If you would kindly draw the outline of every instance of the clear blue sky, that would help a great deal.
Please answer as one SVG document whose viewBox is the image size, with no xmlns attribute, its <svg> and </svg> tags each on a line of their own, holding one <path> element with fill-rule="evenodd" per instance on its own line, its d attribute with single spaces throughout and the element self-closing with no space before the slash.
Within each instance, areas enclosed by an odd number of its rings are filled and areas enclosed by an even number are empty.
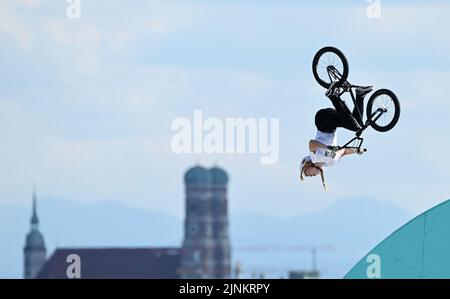
<svg viewBox="0 0 450 299">
<path fill-rule="evenodd" d="M 183 195 L 182 177 L 184 170 L 198 162 L 209 166 L 215 162 L 227 169 L 231 176 L 230 194 L 232 210 L 249 210 L 281 216 L 291 216 L 325 208 L 339 198 L 369 197 L 394 203 L 415 214 L 449 198 L 450 171 L 447 154 L 450 141 L 448 86 L 450 79 L 450 41 L 448 37 L 450 5 L 447 1 L 382 1 L 382 19 L 368 19 L 366 1 L 287 1 L 102 1 L 82 0 L 82 17 L 78 20 L 67 20 L 65 1 L 37 0 L 2 0 L 0 4 L 0 164 L 0 201 L 29 203 L 32 183 L 36 183 L 40 194 L 84 201 L 115 200 L 134 206 L 164 211 L 181 218 L 183 207 L 179 203 Z M 402 104 L 402 115 L 398 126 L 389 133 L 366 132 L 367 156 L 351 157 L 326 173 L 330 192 L 323 192 L 319 179 L 311 179 L 301 184 L 298 179 L 298 165 L 315 130 L 313 120 L 316 110 L 329 105 L 323 90 L 313 79 L 310 65 L 314 53 L 324 45 L 333 45 L 342 49 L 350 61 L 350 82 L 392 88 L 398 95 Z M 193 117 L 193 109 L 202 109 L 206 117 L 280 117 L 280 162 L 275 165 L 259 165 L 258 156 L 246 155 L 174 155 L 170 150 L 171 122 L 174 117 Z M 339 137 L 342 142 L 351 135 L 340 131 Z"/>
</svg>

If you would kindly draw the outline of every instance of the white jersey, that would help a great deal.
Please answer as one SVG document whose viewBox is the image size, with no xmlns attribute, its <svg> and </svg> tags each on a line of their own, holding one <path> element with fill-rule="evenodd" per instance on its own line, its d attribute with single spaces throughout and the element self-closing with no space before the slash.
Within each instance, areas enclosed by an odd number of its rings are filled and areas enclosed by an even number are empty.
<svg viewBox="0 0 450 299">
<path fill-rule="evenodd" d="M 334 152 L 324 148 L 318 148 L 315 153 L 311 152 L 310 157 L 312 163 L 323 163 L 323 166 L 329 167 L 334 165 L 341 160 L 341 155 L 339 155 Z M 318 130 L 316 134 L 315 140 L 327 146 L 337 146 L 337 137 L 336 132 L 332 133 L 328 133 L 322 132 Z"/>
</svg>

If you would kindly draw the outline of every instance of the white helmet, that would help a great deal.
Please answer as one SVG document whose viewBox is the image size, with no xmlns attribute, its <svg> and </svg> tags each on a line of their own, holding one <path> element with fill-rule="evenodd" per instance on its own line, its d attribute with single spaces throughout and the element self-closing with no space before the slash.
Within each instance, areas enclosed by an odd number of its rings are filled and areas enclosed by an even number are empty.
<svg viewBox="0 0 450 299">
<path fill-rule="evenodd" d="M 307 162 L 311 162 L 311 160 L 310 156 L 307 156 L 303 158 L 300 166 L 300 170 L 299 168 L 300 172 L 301 172 L 304 166 Z"/>
</svg>

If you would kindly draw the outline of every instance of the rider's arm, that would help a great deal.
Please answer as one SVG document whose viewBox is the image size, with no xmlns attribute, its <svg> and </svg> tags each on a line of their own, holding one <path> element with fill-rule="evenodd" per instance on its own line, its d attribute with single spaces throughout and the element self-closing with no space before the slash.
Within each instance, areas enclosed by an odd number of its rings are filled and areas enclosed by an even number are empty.
<svg viewBox="0 0 450 299">
<path fill-rule="evenodd" d="M 348 155 L 358 153 L 358 149 L 354 148 L 345 148 L 347 149 L 342 149 L 343 153 L 342 152 L 342 157 Z"/>
<path fill-rule="evenodd" d="M 317 149 L 318 149 L 322 148 L 327 149 L 327 146 L 318 141 L 314 140 L 310 140 L 309 144 L 309 148 L 310 152 L 311 152 L 315 153 Z"/>
</svg>

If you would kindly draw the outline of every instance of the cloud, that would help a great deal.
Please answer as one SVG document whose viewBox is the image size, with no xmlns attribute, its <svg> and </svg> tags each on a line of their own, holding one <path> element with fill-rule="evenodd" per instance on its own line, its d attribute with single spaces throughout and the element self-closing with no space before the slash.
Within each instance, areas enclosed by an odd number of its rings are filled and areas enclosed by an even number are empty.
<svg viewBox="0 0 450 299">
<path fill-rule="evenodd" d="M 25 6 L 30 9 L 32 9 L 36 7 L 40 4 L 42 0 L 18 0 L 19 3 L 24 5 Z"/>
<path fill-rule="evenodd" d="M 383 3 L 383 19 L 367 20 L 364 3 L 357 5 L 332 4 L 334 9 L 325 9 L 323 5 L 274 2 L 270 5 L 169 1 L 135 1 L 125 5 L 122 1 L 86 2 L 81 20 L 68 21 L 61 7 L 50 1 L 24 2 L 18 6 L 11 1 L 0 1 L 0 40 L 7 54 L 0 58 L 0 66 L 20 65 L 3 74 L 5 78 L 0 93 L 1 132 L 7 147 L 1 148 L 3 171 L 0 176 L 7 182 L 3 195 L 12 198 L 28 198 L 28 186 L 37 178 L 52 192 L 82 198 L 117 196 L 125 199 L 150 197 L 147 187 L 158 191 L 156 197 L 167 199 L 181 196 L 183 170 L 198 159 L 212 164 L 214 159 L 233 171 L 234 197 L 249 199 L 235 203 L 236 209 L 256 207 L 262 211 L 286 213 L 272 201 L 278 198 L 295 213 L 322 207 L 332 202 L 336 194 L 353 192 L 365 195 L 375 193 L 377 187 L 364 188 L 366 180 L 352 175 L 363 167 L 378 165 L 378 159 L 387 156 L 389 161 L 407 169 L 412 164 L 440 172 L 439 184 L 450 175 L 426 150 L 425 138 L 438 140 L 446 146 L 448 139 L 439 133 L 449 128 L 447 123 L 435 124 L 434 116 L 444 117 L 448 107 L 445 88 L 449 79 L 446 41 L 442 39 L 447 18 L 448 4 L 406 4 L 402 6 Z M 328 181 L 335 193 L 321 194 L 319 182 L 310 181 L 300 185 L 297 176 L 298 161 L 304 153 L 305 143 L 314 133 L 313 117 L 316 110 L 329 105 L 310 73 L 311 57 L 324 43 L 342 46 L 351 63 L 351 79 L 393 88 L 401 97 L 404 113 L 398 127 L 387 135 L 367 134 L 372 157 L 349 161 L 330 171 Z M 203 108 L 206 116 L 281 117 L 281 160 L 276 167 L 262 169 L 252 156 L 220 156 L 216 157 L 174 156 L 169 152 L 171 119 L 178 116 L 190 117 L 196 108 Z M 378 169 L 372 178 L 374 186 L 389 182 L 393 191 L 396 183 L 407 186 L 408 182 L 433 187 L 433 179 L 406 175 L 401 180 L 393 173 L 383 174 L 383 169 Z M 414 162 L 401 157 L 399 146 L 415 147 Z M 415 194 L 397 192 L 393 200 L 408 205 L 406 198 Z M 444 194 L 445 185 L 439 185 L 440 190 L 434 197 Z M 413 208 L 422 209 L 416 198 Z M 418 137 L 409 138 L 412 128 Z M 161 203 L 162 207 L 170 209 L 169 204 Z M 360 188 L 354 187 L 354 182 L 360 182 Z M 426 117 L 422 124 L 416 120 Z"/>
<path fill-rule="evenodd" d="M 32 40 L 32 32 L 31 30 L 24 20 L 22 16 L 15 14 L 10 5 L 8 1 L 0 1 L 0 40 L 3 39 L 2 35 L 7 37 L 13 40 L 17 44 L 20 49 L 25 49 L 31 46 Z"/>
<path fill-rule="evenodd" d="M 100 48 L 103 43 L 103 35 L 96 26 L 88 22 L 70 23 L 63 19 L 55 19 L 49 18 L 44 21 L 43 27 L 46 34 L 48 34 L 48 40 L 54 45 L 53 49 L 58 49 L 57 51 L 62 54 L 58 56 L 71 62 L 71 67 L 80 66 L 86 70 L 92 69 L 98 67 L 99 62 Z M 61 65 L 68 67 L 68 62 Z"/>
<path fill-rule="evenodd" d="M 450 65 L 446 54 L 450 49 L 450 41 L 442 37 L 442 31 L 448 21 L 448 16 L 450 12 L 450 2 L 430 1 L 419 3 L 393 3 L 384 1 L 382 5 L 382 19 L 370 19 L 363 13 L 366 7 L 362 5 L 358 5 L 345 8 L 345 17 L 338 22 L 335 30 L 347 33 L 345 40 L 356 39 L 362 39 L 363 42 L 352 45 L 352 49 L 360 49 L 372 47 L 382 59 L 390 56 L 399 60 L 399 66 L 415 65 L 419 64 L 424 66 L 436 61 Z"/>
</svg>

